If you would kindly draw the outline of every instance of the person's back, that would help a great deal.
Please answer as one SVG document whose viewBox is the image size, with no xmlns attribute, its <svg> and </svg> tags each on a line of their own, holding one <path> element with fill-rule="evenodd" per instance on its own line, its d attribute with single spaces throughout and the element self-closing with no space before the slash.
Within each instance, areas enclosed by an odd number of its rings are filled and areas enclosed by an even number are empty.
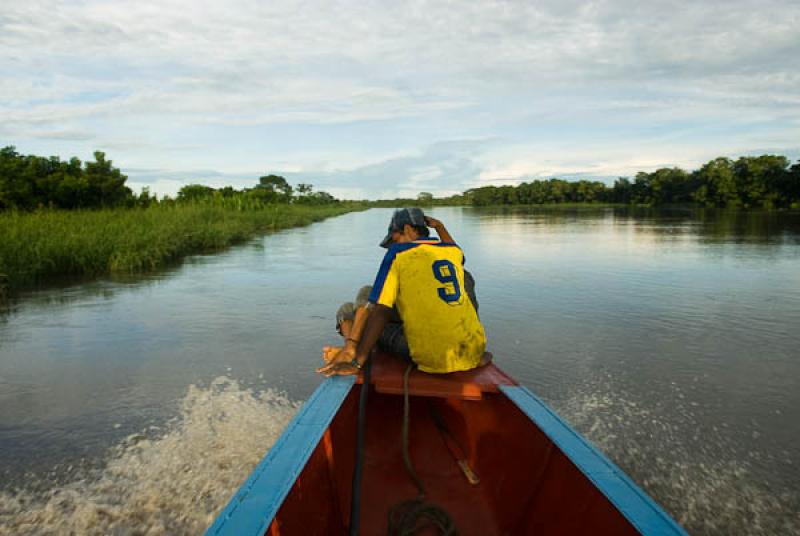
<svg viewBox="0 0 800 536">
<path fill-rule="evenodd" d="M 366 305 L 347 304 L 351 319 L 337 313 L 337 328 L 345 339 L 344 347 L 323 347 L 323 360 L 327 363 L 317 371 L 326 375 L 356 374 L 366 362 L 373 347 L 380 340 L 383 347 L 403 358 L 410 358 L 422 372 L 445 373 L 468 370 L 490 363 L 492 355 L 485 351 L 486 341 L 484 330 L 478 318 L 477 304 L 474 300 L 474 280 L 463 270 L 464 255 L 442 222 L 426 215 L 418 208 L 395 210 L 385 237 L 379 245 L 388 248 Z M 429 238 L 428 225 L 436 230 L 441 240 Z"/>
<path fill-rule="evenodd" d="M 464 258 L 462 251 L 456 244 L 443 242 L 435 239 L 422 238 L 414 241 L 392 245 L 384 258 L 370 296 L 370 302 L 388 307 L 396 306 L 401 317 L 411 356 L 421 371 L 436 373 L 442 373 L 473 369 L 479 365 L 485 349 L 485 335 L 475 308 L 465 290 L 463 262 Z"/>
</svg>

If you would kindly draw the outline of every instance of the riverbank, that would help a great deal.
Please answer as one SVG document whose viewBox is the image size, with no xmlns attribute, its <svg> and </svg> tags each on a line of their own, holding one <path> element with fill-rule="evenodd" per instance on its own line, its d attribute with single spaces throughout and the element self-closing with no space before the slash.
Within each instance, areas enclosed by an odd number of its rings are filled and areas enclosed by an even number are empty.
<svg viewBox="0 0 800 536">
<path fill-rule="evenodd" d="M 330 217 L 362 209 L 359 203 L 342 203 L 318 206 L 277 204 L 254 210 L 243 211 L 209 203 L 187 203 L 168 206 L 154 206 L 144 209 L 114 209 L 83 211 L 47 210 L 30 213 L 11 211 L 0 213 L 0 300 L 17 291 L 45 283 L 56 277 L 95 277 L 117 273 L 142 273 L 159 269 L 188 255 L 220 250 L 265 232 L 306 225 Z"/>
</svg>

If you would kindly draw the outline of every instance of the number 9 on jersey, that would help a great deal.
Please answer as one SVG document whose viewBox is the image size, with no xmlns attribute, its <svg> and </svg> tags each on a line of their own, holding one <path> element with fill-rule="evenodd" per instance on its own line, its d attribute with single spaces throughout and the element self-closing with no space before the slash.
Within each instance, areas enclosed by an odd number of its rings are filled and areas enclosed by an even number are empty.
<svg viewBox="0 0 800 536">
<path fill-rule="evenodd" d="M 432 266 L 434 278 L 446 286 L 437 288 L 439 297 L 448 304 L 452 304 L 460 301 L 462 293 L 459 282 L 457 278 L 457 273 L 454 264 L 447 260 L 436 260 Z M 452 284 L 452 290 L 450 287 Z"/>
</svg>

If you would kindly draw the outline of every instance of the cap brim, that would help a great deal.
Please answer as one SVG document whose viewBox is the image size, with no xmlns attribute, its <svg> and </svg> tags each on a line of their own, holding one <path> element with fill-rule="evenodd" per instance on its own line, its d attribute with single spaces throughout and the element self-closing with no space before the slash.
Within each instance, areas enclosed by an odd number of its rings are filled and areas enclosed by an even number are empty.
<svg viewBox="0 0 800 536">
<path fill-rule="evenodd" d="M 392 234 L 390 231 L 385 238 L 380 242 L 380 247 L 387 248 L 393 243 Z"/>
</svg>

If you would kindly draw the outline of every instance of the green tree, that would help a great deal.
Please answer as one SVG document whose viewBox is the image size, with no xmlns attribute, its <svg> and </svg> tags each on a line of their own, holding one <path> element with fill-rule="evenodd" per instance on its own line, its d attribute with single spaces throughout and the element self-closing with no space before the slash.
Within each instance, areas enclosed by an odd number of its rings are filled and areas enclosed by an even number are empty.
<svg viewBox="0 0 800 536">
<path fill-rule="evenodd" d="M 108 207 L 122 204 L 132 196 L 132 192 L 125 184 L 127 177 L 118 169 L 113 167 L 112 161 L 106 160 L 105 153 L 96 150 L 94 154 L 95 162 L 86 162 L 84 173 L 88 186 L 87 194 L 91 206 L 100 207 Z"/>
<path fill-rule="evenodd" d="M 547 201 L 553 203 L 562 203 L 569 200 L 569 193 L 570 187 L 568 183 L 561 179 L 553 178 L 548 181 L 549 191 L 547 197 Z"/>
<path fill-rule="evenodd" d="M 214 189 L 205 185 L 195 184 L 190 184 L 181 188 L 178 193 L 177 200 L 182 202 L 199 200 L 213 195 Z"/>
<path fill-rule="evenodd" d="M 800 208 L 800 160 L 797 163 L 793 165 L 787 175 L 786 184 L 786 189 L 789 205 L 793 208 Z"/>
<path fill-rule="evenodd" d="M 40 207 L 67 208 L 65 209 L 122 206 L 132 205 L 134 198 L 133 193 L 125 184 L 127 178 L 107 160 L 102 152 L 95 152 L 95 162 L 87 162 L 83 168 L 80 159 L 74 158 L 64 163 L 57 157 L 24 156 L 16 152 L 15 147 L 7 147 L 0 150 L 0 208 L 32 209 Z"/>
<path fill-rule="evenodd" d="M 313 185 L 305 183 L 300 183 L 297 187 L 297 191 L 299 195 L 295 197 L 295 202 L 300 204 L 317 205 L 329 204 L 339 202 L 330 194 L 323 191 L 313 192 Z"/>
<path fill-rule="evenodd" d="M 689 175 L 681 169 L 677 168 L 661 168 L 651 173 L 641 173 L 637 174 L 637 181 L 642 179 L 642 185 L 646 187 L 647 191 L 645 198 L 647 199 L 646 203 L 657 205 L 671 203 L 679 203 L 691 200 L 691 191 Z"/>
<path fill-rule="evenodd" d="M 692 196 L 695 201 L 706 206 L 714 206 L 718 207 L 735 206 L 739 204 L 739 200 L 732 162 L 726 158 L 717 158 L 705 164 L 698 170 L 692 173 L 696 187 Z"/>
<path fill-rule="evenodd" d="M 332 195 L 328 193 L 323 191 L 313 193 L 311 197 L 314 199 L 314 203 L 319 205 L 324 204 L 330 204 L 338 201 Z"/>
<path fill-rule="evenodd" d="M 632 200 L 632 188 L 630 180 L 624 177 L 619 177 L 614 184 L 611 196 L 613 202 L 629 204 Z"/>
<path fill-rule="evenodd" d="M 19 154 L 13 146 L 9 146 L 0 150 L 0 208 L 33 208 L 33 184 L 24 178 L 25 158 Z"/>
<path fill-rule="evenodd" d="M 733 164 L 733 171 L 740 200 L 745 207 L 751 207 L 764 206 L 771 207 L 781 203 L 780 187 L 783 182 L 783 177 L 789 165 L 789 160 L 785 156 L 769 155 L 763 155 L 756 157 L 741 157 Z"/>
<path fill-rule="evenodd" d="M 650 204 L 653 202 L 653 198 L 651 184 L 651 174 L 644 172 L 637 173 L 631 186 L 631 202 L 638 204 Z"/>
<path fill-rule="evenodd" d="M 157 196 L 150 193 L 149 187 L 144 187 L 136 198 L 134 205 L 141 208 L 146 208 L 152 205 L 157 203 Z"/>
<path fill-rule="evenodd" d="M 278 201 L 287 202 L 291 199 L 293 190 L 284 177 L 270 174 L 270 175 L 260 177 L 257 188 L 276 193 L 275 200 Z"/>
<path fill-rule="evenodd" d="M 422 204 L 431 204 L 433 201 L 434 197 L 432 193 L 426 192 L 420 192 L 417 196 L 417 201 Z"/>
<path fill-rule="evenodd" d="M 486 206 L 494 204 L 499 204 L 499 201 L 496 195 L 497 188 L 493 186 L 487 186 L 483 187 L 475 188 L 466 191 L 465 194 L 474 206 Z"/>
<path fill-rule="evenodd" d="M 61 208 L 72 209 L 87 207 L 89 206 L 89 182 L 83 174 L 65 174 L 54 195 L 56 200 L 57 206 Z"/>
</svg>

